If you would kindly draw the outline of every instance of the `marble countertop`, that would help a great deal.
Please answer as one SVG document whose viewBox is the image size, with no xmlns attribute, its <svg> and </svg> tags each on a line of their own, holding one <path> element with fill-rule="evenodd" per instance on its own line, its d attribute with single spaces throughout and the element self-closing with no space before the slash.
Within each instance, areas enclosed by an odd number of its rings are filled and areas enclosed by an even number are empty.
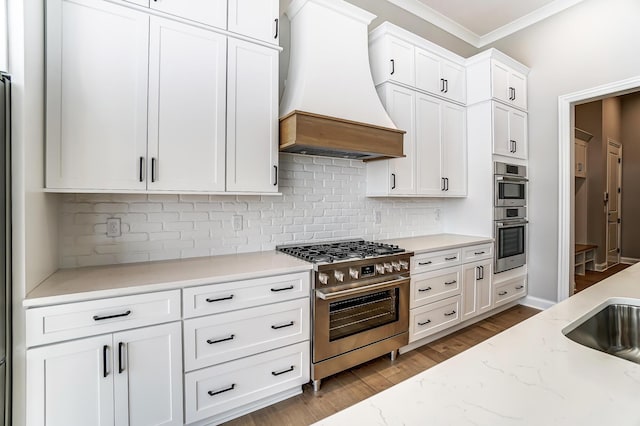
<svg viewBox="0 0 640 426">
<path fill-rule="evenodd" d="M 365 424 L 370 425 L 564 425 L 640 425 L 640 365 L 583 346 L 570 340 L 561 331 L 570 324 L 589 315 L 608 299 L 621 297 L 635 299 L 634 304 L 640 304 L 640 263 L 623 271 L 593 286 L 472 348 L 409 379 L 317 423 L 323 425 Z"/>
<path fill-rule="evenodd" d="M 437 234 L 432 235 L 392 239 L 385 240 L 380 242 L 394 244 L 406 250 L 414 252 L 415 254 L 461 247 L 478 244 L 493 242 L 493 238 L 489 237 L 461 235 L 457 234 Z"/>
<path fill-rule="evenodd" d="M 23 306 L 30 307 L 125 295 L 145 292 L 166 290 L 198 285 L 210 284 L 312 270 L 312 264 L 275 251 L 249 253 L 153 262 L 125 264 L 59 270 L 46 279 L 28 294 L 23 302 Z"/>
</svg>

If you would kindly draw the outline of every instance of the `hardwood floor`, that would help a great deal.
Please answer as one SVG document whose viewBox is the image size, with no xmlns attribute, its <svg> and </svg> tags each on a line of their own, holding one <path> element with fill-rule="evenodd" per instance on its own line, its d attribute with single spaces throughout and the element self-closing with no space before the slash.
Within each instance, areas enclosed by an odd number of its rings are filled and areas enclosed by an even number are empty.
<svg viewBox="0 0 640 426">
<path fill-rule="evenodd" d="M 309 425 L 367 398 L 425 370 L 485 340 L 538 313 L 536 309 L 518 305 L 507 310 L 398 357 L 395 362 L 391 362 L 389 356 L 381 357 L 323 380 L 320 391 L 314 394 L 311 384 L 304 385 L 302 394 L 228 422 L 227 425 L 239 426 L 294 425 Z"/>
<path fill-rule="evenodd" d="M 618 264 L 602 272 L 592 271 L 586 271 L 584 276 L 576 275 L 575 278 L 575 293 L 577 293 L 618 272 L 632 265 L 624 264 Z"/>
</svg>

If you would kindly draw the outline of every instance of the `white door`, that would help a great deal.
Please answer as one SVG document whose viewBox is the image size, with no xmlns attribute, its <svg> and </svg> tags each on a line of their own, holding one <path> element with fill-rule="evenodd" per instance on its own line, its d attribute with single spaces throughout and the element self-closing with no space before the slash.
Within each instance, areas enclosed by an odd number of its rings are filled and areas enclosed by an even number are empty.
<svg viewBox="0 0 640 426">
<path fill-rule="evenodd" d="M 149 152 L 147 164 L 147 187 L 151 190 L 214 191 L 224 191 L 225 162 L 226 48 L 226 37 L 217 33 L 166 19 L 151 17 L 149 92 Z"/>
<path fill-rule="evenodd" d="M 150 2 L 150 7 L 156 10 L 216 27 L 226 29 L 227 15 L 227 0 L 154 0 Z"/>
<path fill-rule="evenodd" d="M 279 9 L 279 2 L 276 0 L 229 0 L 228 5 L 228 30 L 232 32 L 244 35 L 264 41 L 269 43 L 278 44 L 280 34 Z"/>
<path fill-rule="evenodd" d="M 490 310 L 493 308 L 493 289 L 492 285 L 493 269 L 493 259 L 488 259 L 478 265 L 480 267 L 479 276 L 476 280 L 476 286 L 478 309 L 478 314 L 481 314 Z"/>
<path fill-rule="evenodd" d="M 46 57 L 47 77 L 46 116 L 46 184 L 48 188 L 104 189 L 118 190 L 145 189 L 140 162 L 146 155 L 147 133 L 147 92 L 149 17 L 143 13 L 100 0 L 47 0 Z"/>
<path fill-rule="evenodd" d="M 403 143 L 403 148 L 404 158 L 396 158 L 389 160 L 389 193 L 393 195 L 404 195 L 415 194 L 416 190 L 415 173 L 415 115 L 414 111 L 415 107 L 415 91 L 391 84 L 386 87 L 387 92 L 385 98 L 386 103 L 385 107 L 390 117 L 398 129 L 406 130 Z"/>
<path fill-rule="evenodd" d="M 442 196 L 445 188 L 445 183 L 441 168 L 442 147 L 441 140 L 441 101 L 433 97 L 424 94 L 416 93 L 416 118 L 415 122 L 416 130 L 415 134 L 416 160 L 417 192 L 422 195 Z"/>
<path fill-rule="evenodd" d="M 527 141 L 528 137 L 527 132 L 527 113 L 525 113 L 515 109 L 511 109 L 509 113 L 509 140 L 512 147 L 512 151 L 510 156 L 514 157 L 514 158 L 527 159 L 528 146 Z"/>
<path fill-rule="evenodd" d="M 508 103 L 510 103 L 511 94 L 509 90 L 509 77 L 511 73 L 511 69 L 502 63 L 492 60 L 491 63 L 492 87 L 492 97 Z"/>
<path fill-rule="evenodd" d="M 444 96 L 454 101 L 462 103 L 466 103 L 466 72 L 464 67 L 454 63 L 444 60 L 441 62 L 441 76 L 445 81 L 445 87 Z"/>
<path fill-rule="evenodd" d="M 620 143 L 608 138 L 607 153 L 607 192 L 608 196 L 607 207 L 606 242 L 607 262 L 607 268 L 620 263 L 620 237 L 621 219 L 620 215 L 621 211 L 621 177 L 622 147 Z"/>
<path fill-rule="evenodd" d="M 415 48 L 415 87 L 422 90 L 435 94 L 444 96 L 445 86 L 444 82 L 442 81 L 440 68 L 441 58 L 431 53 L 419 48 Z"/>
<path fill-rule="evenodd" d="M 226 187 L 227 191 L 261 192 L 277 192 L 278 140 L 278 50 L 231 38 L 228 42 L 228 58 L 229 64 L 227 98 L 227 172 Z"/>
<path fill-rule="evenodd" d="M 415 69 L 414 46 L 411 44 L 390 36 L 388 39 L 389 56 L 388 73 L 388 77 L 390 81 L 395 81 L 406 84 L 410 86 L 415 86 Z"/>
<path fill-rule="evenodd" d="M 464 321 L 492 309 L 492 290 L 491 286 L 492 278 L 492 268 L 493 260 L 488 260 L 466 264 L 463 267 L 462 309 L 461 320 Z"/>
<path fill-rule="evenodd" d="M 111 360 L 113 351 L 111 334 L 36 348 L 27 350 L 27 399 L 28 403 L 27 426 L 110 426 L 114 424 L 114 409 L 113 392 L 114 366 Z"/>
<path fill-rule="evenodd" d="M 513 145 L 510 139 L 509 132 L 509 122 L 510 108 L 497 102 L 492 102 L 493 106 L 493 118 L 492 122 L 493 128 L 493 153 L 498 155 L 511 156 L 513 152 Z"/>
<path fill-rule="evenodd" d="M 526 84 L 527 80 L 525 76 L 515 71 L 511 70 L 509 77 L 509 86 L 512 90 L 511 103 L 516 107 L 527 110 L 527 89 Z"/>
<path fill-rule="evenodd" d="M 144 425 L 182 425 L 183 412 L 182 395 L 182 357 L 181 326 L 179 322 L 175 322 L 158 326 L 148 327 L 113 334 L 114 350 L 113 358 L 115 406 L 115 422 L 117 426 L 129 425 L 133 426 Z"/>
<path fill-rule="evenodd" d="M 466 108 L 462 106 L 457 105 L 447 102 L 442 102 L 441 138 L 442 148 L 442 172 L 446 184 L 444 195 L 449 196 L 466 196 L 467 192 L 467 160 L 466 127 Z"/>
</svg>

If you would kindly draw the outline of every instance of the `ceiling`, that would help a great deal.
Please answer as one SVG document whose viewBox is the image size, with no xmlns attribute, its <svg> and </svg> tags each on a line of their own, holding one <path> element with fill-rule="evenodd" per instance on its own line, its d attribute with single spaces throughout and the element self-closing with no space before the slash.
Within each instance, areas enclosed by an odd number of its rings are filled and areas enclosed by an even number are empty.
<svg viewBox="0 0 640 426">
<path fill-rule="evenodd" d="M 480 48 L 549 17 L 579 3 L 584 0 L 387 0 L 390 2 L 441 28 L 474 46 Z"/>
</svg>

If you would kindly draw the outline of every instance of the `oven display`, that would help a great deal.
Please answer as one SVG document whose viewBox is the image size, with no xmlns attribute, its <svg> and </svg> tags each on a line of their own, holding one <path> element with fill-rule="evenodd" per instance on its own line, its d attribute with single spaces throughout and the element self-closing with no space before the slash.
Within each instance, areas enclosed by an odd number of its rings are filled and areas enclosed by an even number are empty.
<svg viewBox="0 0 640 426">
<path fill-rule="evenodd" d="M 374 265 L 369 265 L 361 267 L 361 277 L 373 276 L 375 273 L 375 269 Z"/>
</svg>

